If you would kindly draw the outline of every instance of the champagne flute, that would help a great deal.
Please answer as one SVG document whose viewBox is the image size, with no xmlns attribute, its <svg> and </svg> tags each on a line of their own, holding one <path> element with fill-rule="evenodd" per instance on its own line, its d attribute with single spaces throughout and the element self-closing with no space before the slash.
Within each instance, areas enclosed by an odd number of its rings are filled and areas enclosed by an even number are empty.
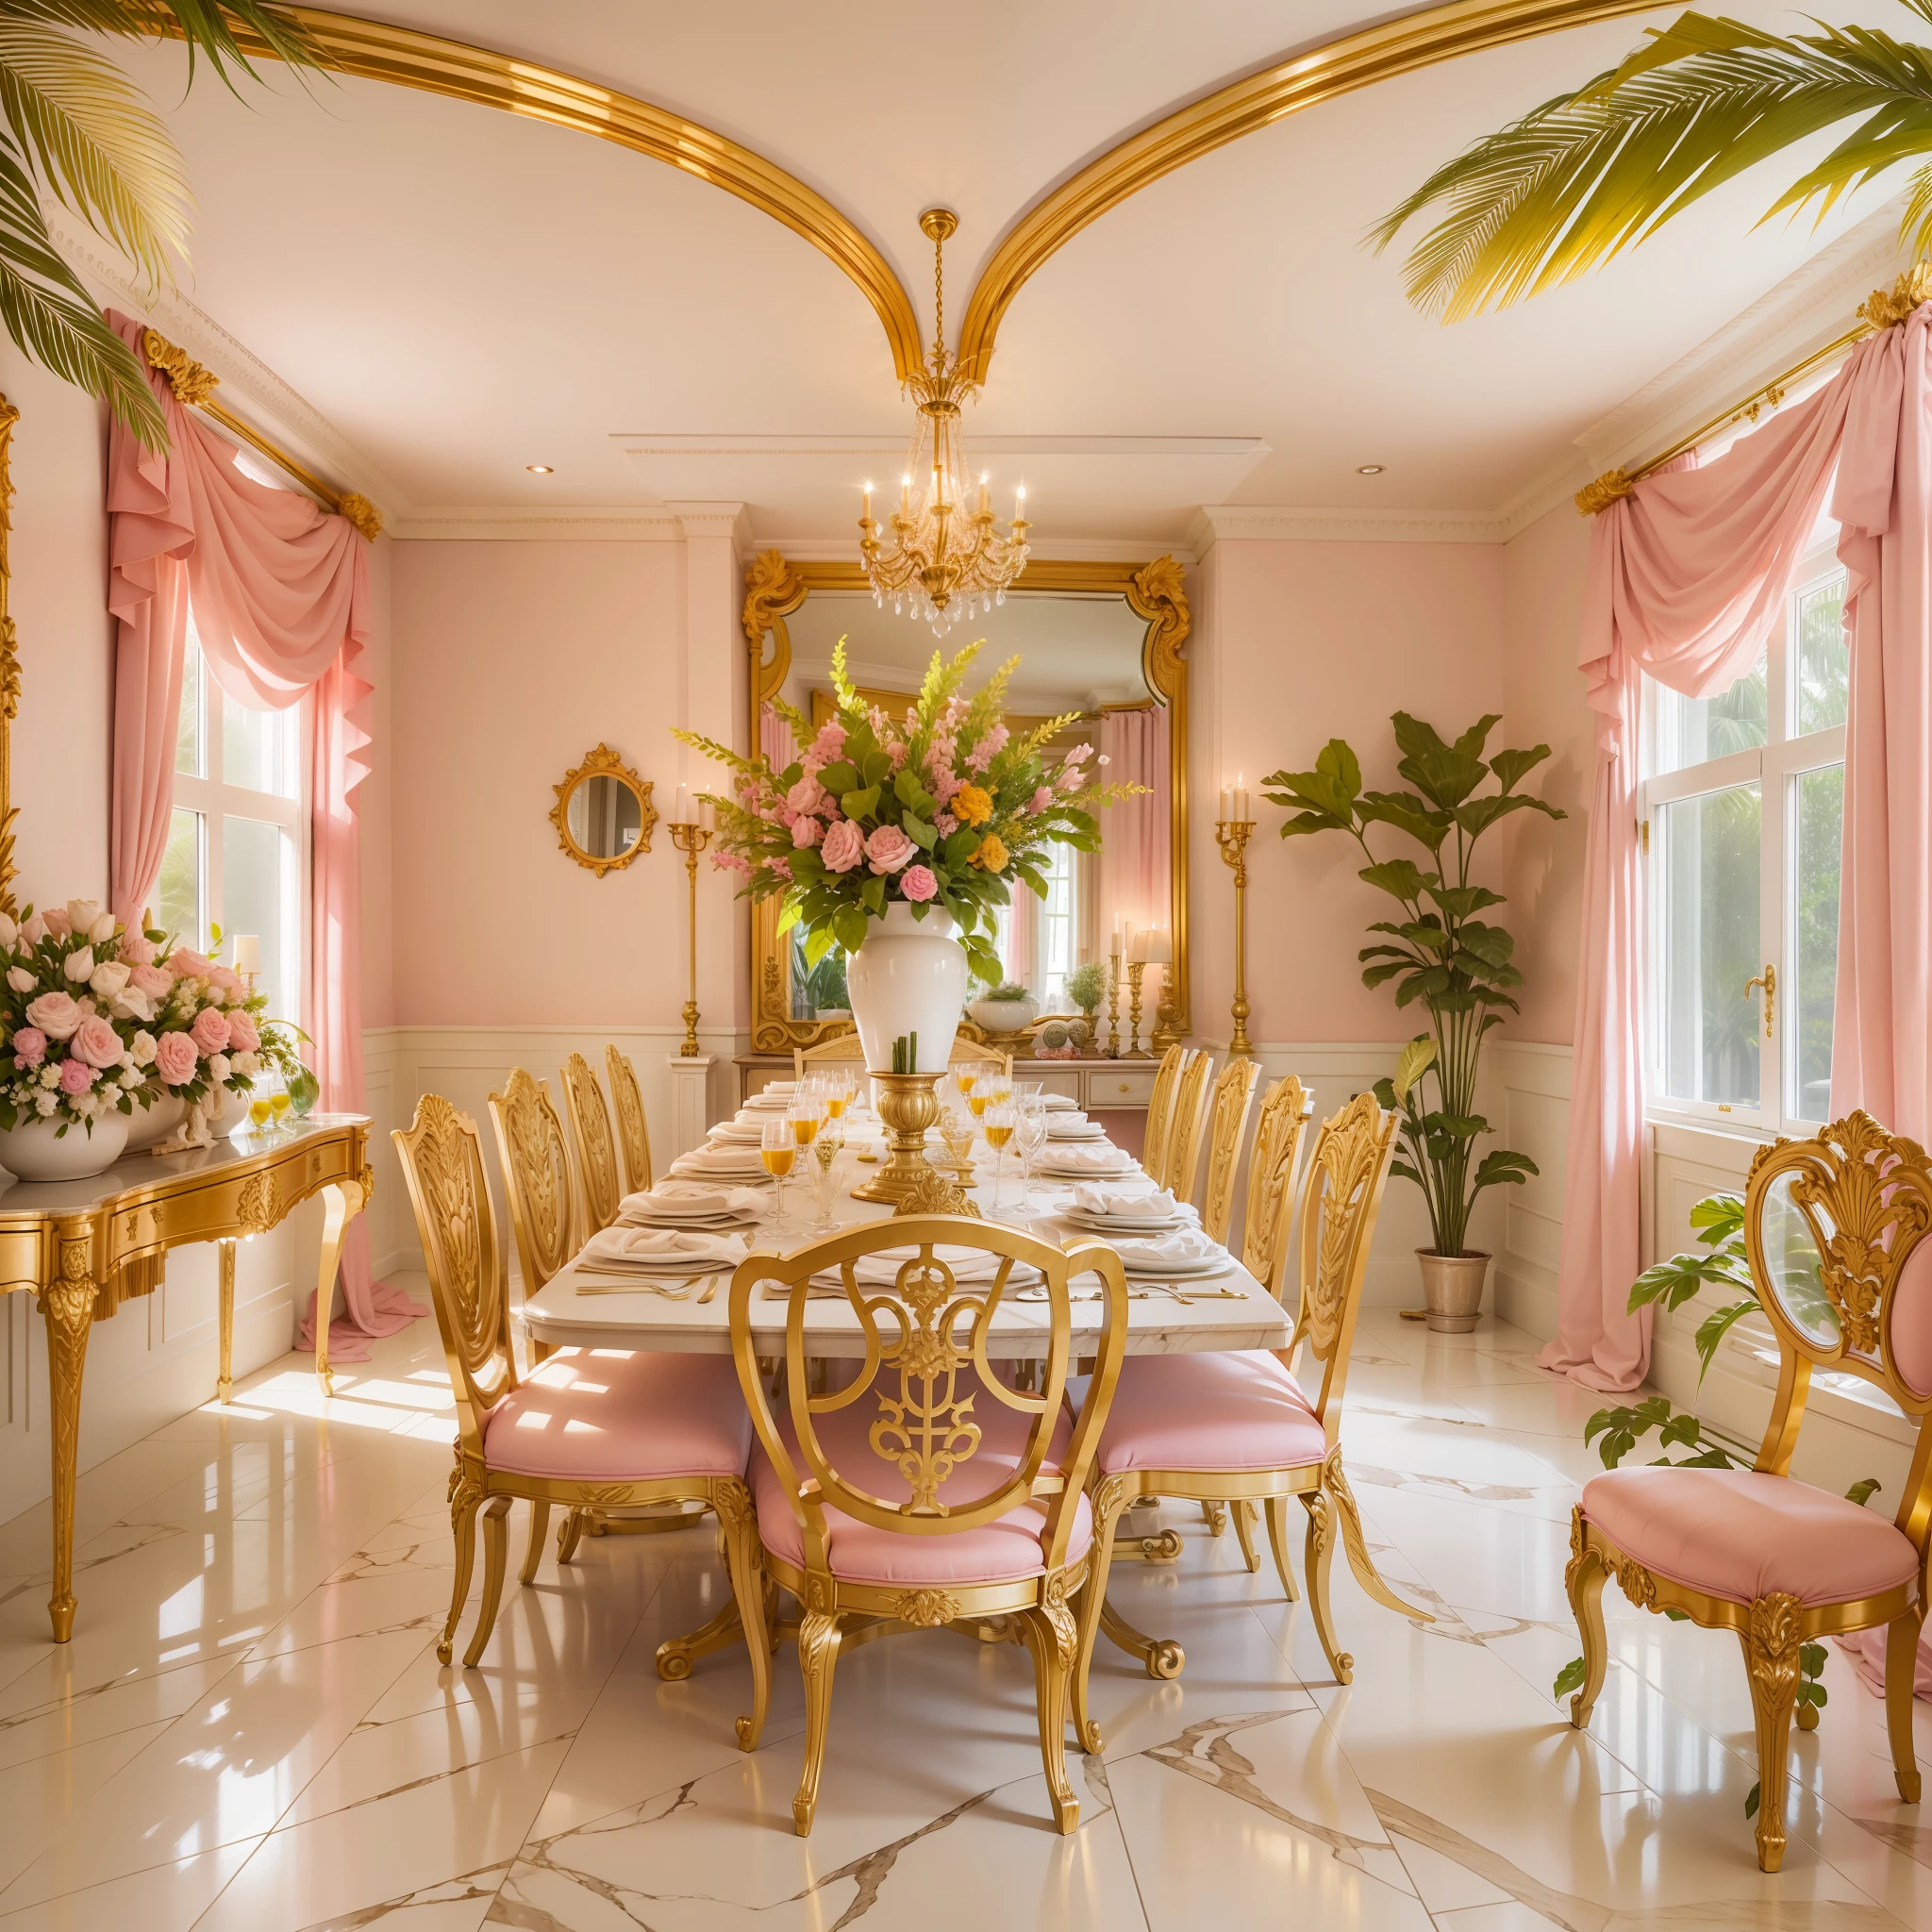
<svg viewBox="0 0 1932 1932">
<path fill-rule="evenodd" d="M 789 1231 L 786 1209 L 785 1182 L 794 1164 L 800 1143 L 795 1136 L 792 1123 L 787 1118 L 772 1118 L 763 1122 L 761 1128 L 761 1157 L 763 1166 L 774 1177 L 776 1186 L 777 1210 L 770 1231 L 777 1235 Z"/>
<path fill-rule="evenodd" d="M 995 1158 L 994 1184 L 990 1211 L 997 1215 L 1000 1206 L 1005 1146 L 1014 1138 L 1016 1124 L 1014 1108 L 1007 1103 L 989 1107 L 983 1118 L 983 1131 Z"/>
<path fill-rule="evenodd" d="M 954 1081 L 962 1098 L 970 1106 L 974 1089 L 979 1078 L 978 1071 L 969 1063 L 955 1067 L 952 1071 Z"/>
<path fill-rule="evenodd" d="M 277 1079 L 269 1095 L 274 1124 L 278 1135 L 290 1132 L 288 1119 L 292 1104 L 292 1097 L 289 1091 L 285 1081 Z"/>
<path fill-rule="evenodd" d="M 814 1179 L 818 1212 L 810 1232 L 822 1236 L 835 1231 L 832 1206 L 837 1194 L 836 1166 L 843 1142 L 842 1131 L 835 1122 L 827 1122 L 820 1130 L 812 1148 L 816 1165 Z"/>
<path fill-rule="evenodd" d="M 1020 1108 L 1016 1139 L 1022 1161 L 1022 1205 L 1030 1201 L 1032 1191 L 1032 1163 L 1047 1139 L 1047 1118 L 1042 1097 L 1036 1095 L 1024 1100 Z"/>
</svg>

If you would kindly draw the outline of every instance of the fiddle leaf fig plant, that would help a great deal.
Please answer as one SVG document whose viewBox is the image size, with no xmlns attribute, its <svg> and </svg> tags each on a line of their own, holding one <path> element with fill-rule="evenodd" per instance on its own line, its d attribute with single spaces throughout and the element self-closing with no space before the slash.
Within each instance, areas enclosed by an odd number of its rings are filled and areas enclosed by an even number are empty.
<svg viewBox="0 0 1932 1932">
<path fill-rule="evenodd" d="M 1510 933 L 1480 916 L 1505 897 L 1471 879 L 1475 844 L 1495 824 L 1524 809 L 1563 819 L 1563 810 L 1517 788 L 1551 754 L 1548 745 L 1483 754 L 1499 716 L 1486 715 L 1452 741 L 1410 714 L 1396 712 L 1391 719 L 1406 791 L 1363 791 L 1359 759 L 1345 741 L 1331 739 L 1309 772 L 1278 771 L 1263 779 L 1264 795 L 1292 814 L 1280 829 L 1284 838 L 1336 831 L 1354 837 L 1367 861 L 1358 876 L 1395 901 L 1400 913 L 1369 928 L 1385 938 L 1360 950 L 1365 986 L 1393 984 L 1397 1008 L 1421 1007 L 1430 1025 L 1403 1050 L 1394 1076 L 1375 1085 L 1381 1106 L 1400 1111 L 1403 1152 L 1391 1170 L 1421 1188 L 1428 1207 L 1435 1254 L 1462 1256 L 1471 1210 L 1480 1191 L 1496 1185 L 1518 1185 L 1540 1170 L 1527 1155 L 1498 1148 L 1474 1160 L 1475 1141 L 1493 1130 L 1474 1106 L 1481 1041 L 1519 1005 L 1509 990 L 1522 983 Z M 1420 856 L 1379 856 L 1370 841 L 1371 827 L 1387 827 L 1420 849 Z"/>
</svg>

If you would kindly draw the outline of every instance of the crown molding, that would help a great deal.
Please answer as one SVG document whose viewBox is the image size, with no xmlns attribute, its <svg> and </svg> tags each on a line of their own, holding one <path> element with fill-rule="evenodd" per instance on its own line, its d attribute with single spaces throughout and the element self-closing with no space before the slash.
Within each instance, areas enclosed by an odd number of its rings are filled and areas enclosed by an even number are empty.
<svg viewBox="0 0 1932 1932">
<path fill-rule="evenodd" d="M 573 506 L 555 508 L 499 505 L 493 506 L 426 508 L 393 520 L 388 533 L 398 541 L 680 542 L 685 535 L 679 516 L 666 508 L 625 506 Z"/>
<path fill-rule="evenodd" d="M 741 501 L 681 501 L 666 503 L 665 508 L 676 517 L 682 537 L 688 541 L 705 539 L 724 539 L 731 544 L 735 560 L 741 565 L 748 554 L 751 541 L 751 525 L 748 510 Z"/>
<path fill-rule="evenodd" d="M 1371 511 L 1341 508 L 1215 505 L 1201 507 L 1190 530 L 1190 541 L 1198 557 L 1221 541 L 1378 541 L 1457 543 L 1497 543 L 1507 540 L 1497 513 L 1427 510 Z"/>
</svg>

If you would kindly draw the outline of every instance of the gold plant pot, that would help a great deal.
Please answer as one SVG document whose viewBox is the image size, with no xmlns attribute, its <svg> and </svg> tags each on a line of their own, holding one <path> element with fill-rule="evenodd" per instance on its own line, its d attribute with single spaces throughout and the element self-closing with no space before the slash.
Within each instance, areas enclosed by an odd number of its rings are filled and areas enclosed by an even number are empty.
<svg viewBox="0 0 1932 1932">
<path fill-rule="evenodd" d="M 877 1109 L 889 1134 L 887 1157 L 876 1175 L 851 1191 L 852 1197 L 898 1207 L 908 1196 L 930 1188 L 941 1179 L 925 1153 L 925 1131 L 937 1123 L 941 1112 L 935 1087 L 944 1074 L 869 1074 L 878 1090 Z"/>
<path fill-rule="evenodd" d="M 1427 1326 L 1433 1332 L 1460 1333 L 1472 1331 L 1477 1324 L 1488 1269 L 1492 1257 L 1485 1251 L 1452 1257 L 1418 1249 L 1416 1253 L 1422 1274 Z"/>
</svg>

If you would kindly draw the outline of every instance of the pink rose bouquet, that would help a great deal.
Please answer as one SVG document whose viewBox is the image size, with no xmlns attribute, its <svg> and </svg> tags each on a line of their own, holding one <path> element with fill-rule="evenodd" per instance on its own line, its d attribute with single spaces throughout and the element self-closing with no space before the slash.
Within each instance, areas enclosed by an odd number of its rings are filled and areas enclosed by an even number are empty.
<svg viewBox="0 0 1932 1932">
<path fill-rule="evenodd" d="M 772 707 L 791 730 L 798 757 L 781 768 L 766 757 L 746 758 L 695 733 L 674 734 L 732 772 L 732 797 L 711 796 L 719 827 L 713 863 L 744 875 L 746 896 L 784 898 L 778 929 L 802 928 L 806 966 L 815 969 L 835 945 L 851 954 L 892 904 L 908 905 L 918 921 L 939 911 L 952 920 L 978 977 L 1001 977 L 994 943 L 998 908 L 1008 903 L 1015 880 L 1044 899 L 1051 845 L 1098 850 L 1097 810 L 1144 787 L 1091 782 L 1083 764 L 1091 748 L 1056 751 L 1053 741 L 1079 723 L 1079 713 L 1053 719 L 1016 736 L 1000 716 L 1016 658 L 1009 660 L 970 699 L 961 689 L 979 646 L 971 644 L 949 660 L 935 653 L 917 697 L 899 720 L 861 701 L 848 677 L 843 639 L 831 663 L 837 716 L 818 728 L 782 701 Z"/>
</svg>

